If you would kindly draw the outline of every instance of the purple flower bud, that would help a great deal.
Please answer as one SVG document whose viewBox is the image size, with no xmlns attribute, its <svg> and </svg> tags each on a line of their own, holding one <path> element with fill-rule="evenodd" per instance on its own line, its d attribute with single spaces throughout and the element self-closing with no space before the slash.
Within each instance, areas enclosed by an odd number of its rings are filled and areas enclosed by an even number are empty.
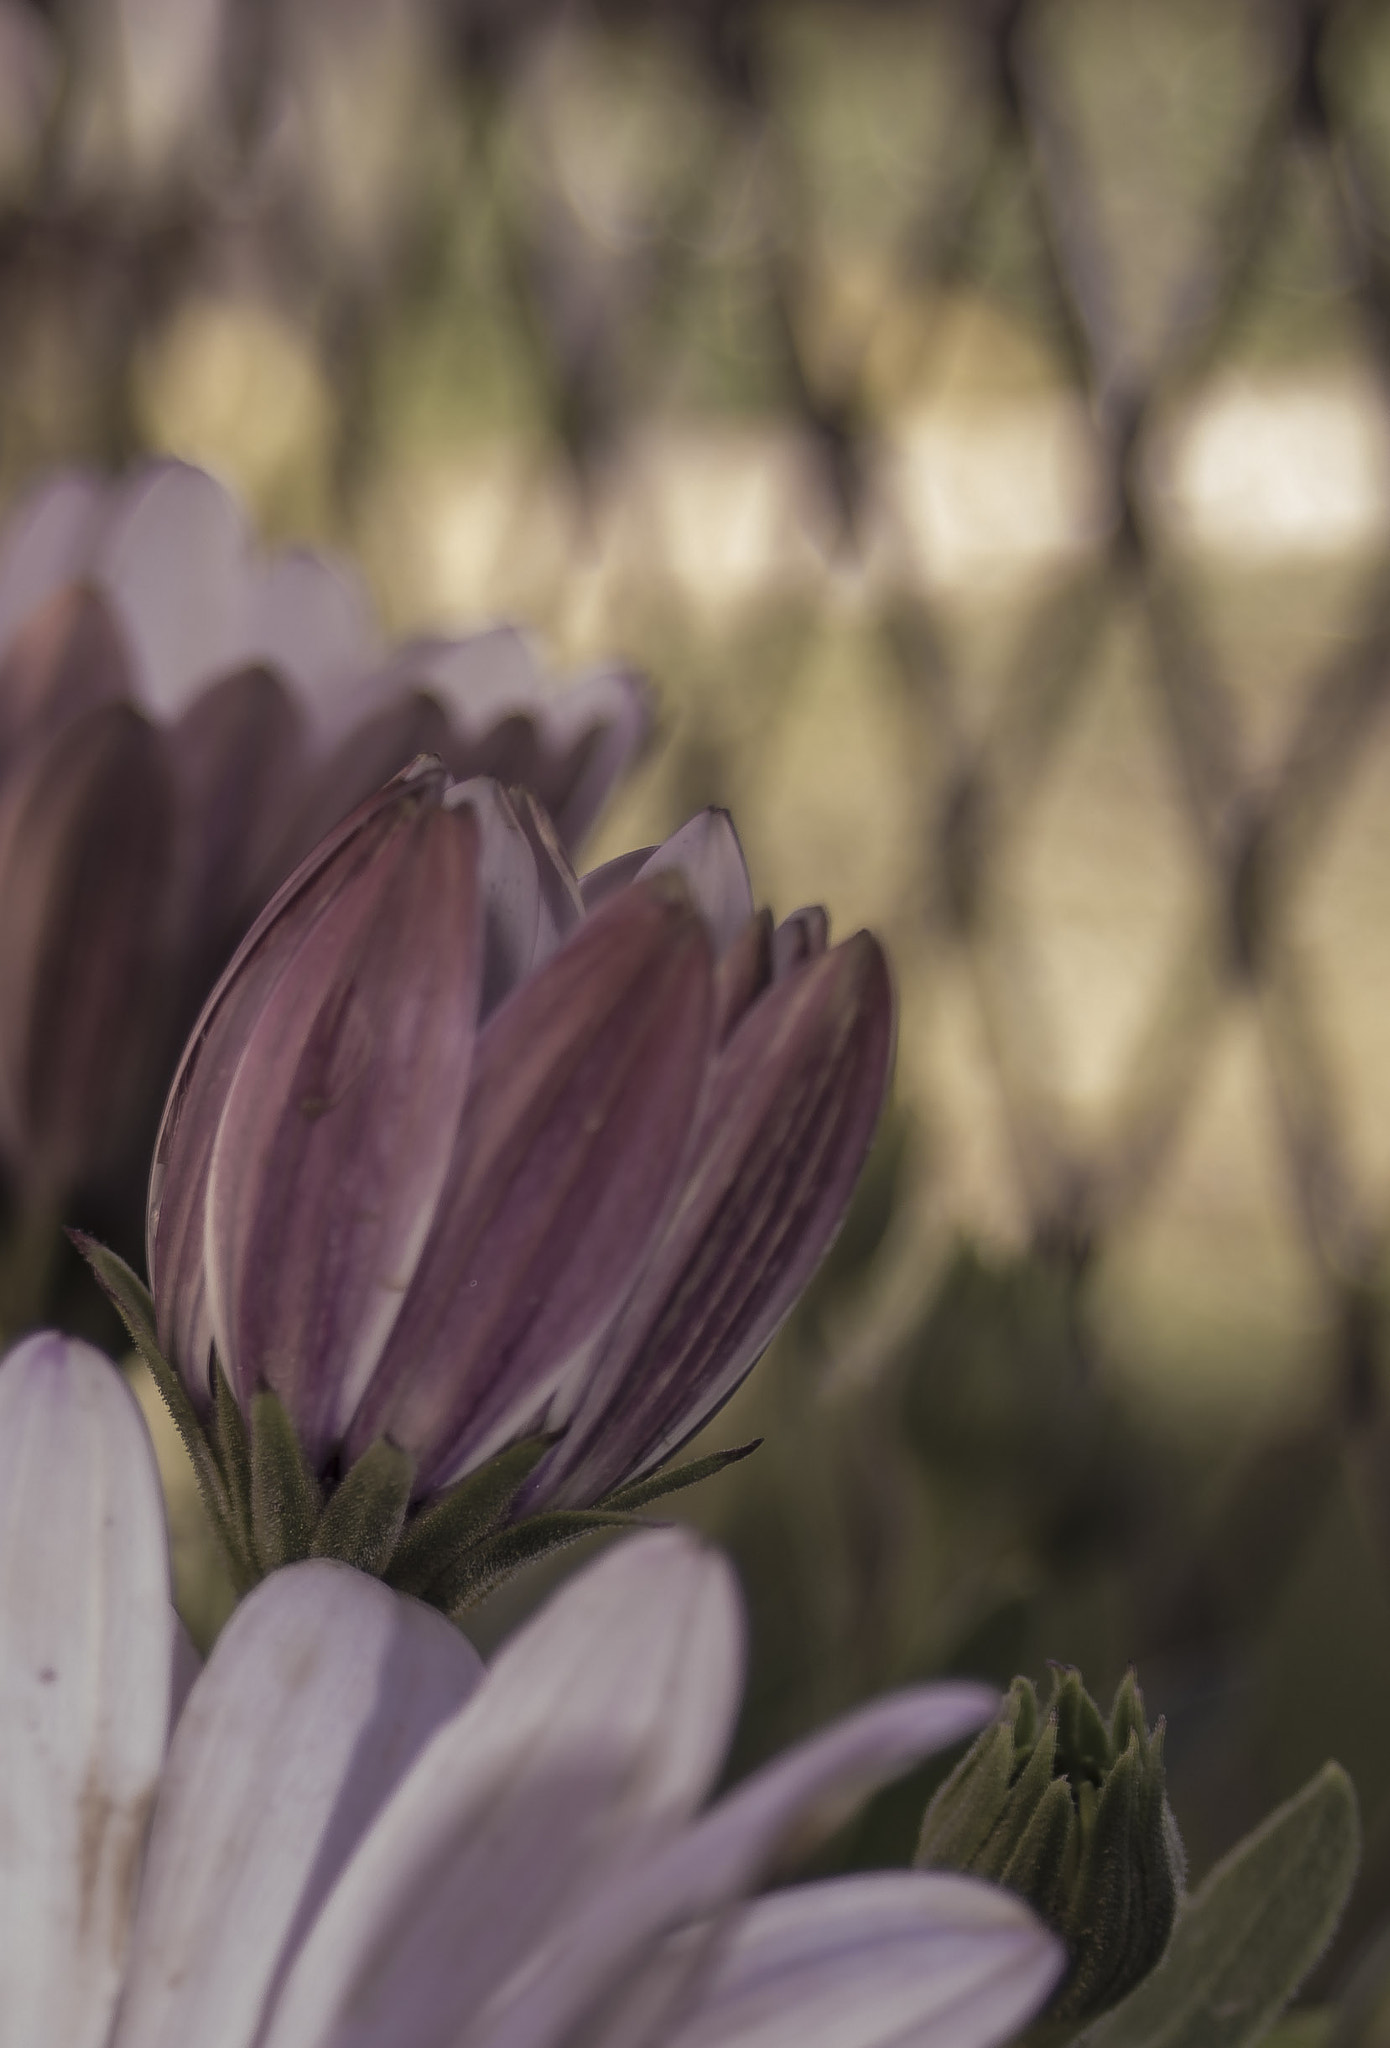
<svg viewBox="0 0 1390 2048">
<path fill-rule="evenodd" d="M 588 1505 L 661 1461 L 721 1405 L 787 1315 L 837 1230 L 873 1133 L 891 1056 L 894 1006 L 884 955 L 868 933 L 826 951 L 823 913 L 798 912 L 781 955 L 768 913 L 754 913 L 742 853 L 726 814 L 706 811 L 634 864 L 611 863 L 597 889 L 577 882 L 550 821 L 532 798 L 480 779 L 446 788 L 443 767 L 420 764 L 368 803 L 297 871 L 256 925 L 209 1002 L 170 1099 L 151 1186 L 148 1253 L 161 1341 L 205 1412 L 212 1344 L 244 1408 L 266 1387 L 279 1394 L 314 1470 L 330 1482 L 384 1440 L 411 1459 L 418 1504 L 523 1439 L 559 1435 L 528 1483 L 522 1505 Z"/>
<path fill-rule="evenodd" d="M 319 1463 L 339 1446 L 400 1309 L 441 1188 L 472 1060 L 481 942 L 476 874 L 478 831 L 470 811 L 445 806 L 443 769 L 421 767 L 398 779 L 283 888 L 254 928 L 210 1001 L 175 1086 L 157 1149 L 158 1200 L 151 1203 L 149 1255 L 161 1333 L 175 1348 L 195 1398 L 206 1399 L 208 1334 L 244 1402 L 265 1386 L 282 1396 L 310 1458 Z"/>
</svg>

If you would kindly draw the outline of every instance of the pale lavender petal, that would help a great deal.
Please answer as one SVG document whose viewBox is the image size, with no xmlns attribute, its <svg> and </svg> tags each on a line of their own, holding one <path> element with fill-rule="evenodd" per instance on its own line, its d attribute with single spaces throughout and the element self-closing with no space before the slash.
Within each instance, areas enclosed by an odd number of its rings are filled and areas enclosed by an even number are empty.
<svg viewBox="0 0 1390 2048">
<path fill-rule="evenodd" d="M 568 1583 L 501 1653 L 469 1707 L 437 1735 L 363 1844 L 306 1941 L 267 2031 L 265 2048 L 372 2048 L 388 2038 L 394 2048 L 452 2047 L 493 1987 L 522 1965 L 560 1912 L 576 1908 L 617 1871 L 634 1871 L 686 1821 L 710 1788 L 731 1730 L 742 1680 L 742 1632 L 738 1593 L 727 1565 L 684 1532 L 661 1530 L 620 1544 Z"/>
<path fill-rule="evenodd" d="M 716 979 L 716 1043 L 722 1047 L 755 1000 L 763 993 L 773 978 L 773 932 L 770 912 L 764 910 L 748 921 L 719 961 Z"/>
<path fill-rule="evenodd" d="M 446 778 L 437 766 L 413 769 L 375 795 L 319 843 L 265 907 L 212 992 L 186 1046 L 168 1098 L 154 1151 L 147 1218 L 147 1262 L 161 1342 L 200 1407 L 208 1402 L 212 1333 L 204 1259 L 207 1184 L 213 1151 L 227 1093 L 263 1005 L 335 894 L 378 856 L 403 800 L 440 801 Z"/>
<path fill-rule="evenodd" d="M 178 1724 L 154 1813 L 125 1990 L 113 2048 L 251 2048 L 270 1994 L 346 1864 L 434 1734 L 467 1702 L 482 1674 L 481 1661 L 459 1632 L 433 1611 L 340 1564 L 312 1561 L 274 1574 L 240 1606 L 223 1632 Z"/>
<path fill-rule="evenodd" d="M 321 741 L 336 738 L 364 705 L 360 678 L 377 656 L 378 637 L 370 603 L 360 580 L 349 565 L 297 548 L 254 563 L 250 572 L 243 658 L 267 662 L 291 679 Z M 392 762 L 388 774 L 405 767 L 409 755 Z"/>
<path fill-rule="evenodd" d="M 229 493 L 208 474 L 181 462 L 163 461 L 147 464 L 111 493 L 94 553 L 94 573 L 111 596 L 132 645 L 143 701 L 161 717 L 180 710 L 195 687 L 238 663 L 244 656 L 249 570 L 249 539 L 241 511 Z"/>
<path fill-rule="evenodd" d="M 773 936 L 773 971 L 775 978 L 780 979 L 807 960 L 820 957 L 827 950 L 829 929 L 828 918 L 823 906 L 811 905 L 795 911 L 779 924 Z"/>
<path fill-rule="evenodd" d="M 669 879 L 635 887 L 594 918 L 495 1012 L 478 1039 L 468 1094 L 441 1198 L 407 1298 L 348 1441 L 352 1457 L 383 1433 L 419 1457 L 418 1487 L 438 1487 L 510 1440 L 556 1422 L 589 1344 L 629 1287 L 648 1239 L 675 1188 L 704 1082 L 711 1020 L 709 941 L 681 883 Z"/>
<path fill-rule="evenodd" d="M 180 1717 L 193 1686 L 203 1667 L 203 1661 L 181 1619 L 175 1613 L 172 1658 L 170 1725 L 172 1729 Z"/>
<path fill-rule="evenodd" d="M 581 893 L 586 912 L 592 913 L 620 889 L 629 885 L 641 872 L 649 860 L 659 850 L 654 845 L 635 849 L 620 855 L 583 875 L 580 880 Z"/>
<path fill-rule="evenodd" d="M 7 2042 L 103 2048 L 121 1979 L 144 1840 L 169 1726 L 174 1637 L 163 1504 L 152 1448 L 135 1400 L 112 1363 L 81 1343 L 46 1332 L 20 1343 L 0 1364 L 0 2013 Z"/>
<path fill-rule="evenodd" d="M 514 627 L 504 625 L 456 640 L 424 640 L 402 649 L 390 671 L 400 682 L 430 688 L 448 708 L 454 731 L 445 757 L 458 778 L 485 775 L 530 789 L 546 808 L 565 847 L 574 847 L 596 819 L 613 788 L 647 746 L 652 727 L 651 695 L 642 677 L 623 669 L 603 669 L 568 683 L 550 683 L 530 641 Z"/>
<path fill-rule="evenodd" d="M 871 935 L 862 934 L 776 983 L 745 1015 L 715 1064 L 681 1195 L 586 1380 L 582 1401 L 564 1439 L 533 1476 L 524 1505 L 587 1503 L 660 1462 L 710 1416 L 742 1379 L 796 1301 L 838 1229 L 872 1137 L 892 1060 L 893 1002 L 886 961 Z"/>
<path fill-rule="evenodd" d="M 744 1910 L 694 2008 L 663 2039 L 663 2048 L 993 2048 L 1032 2020 L 1066 1968 L 1066 1951 L 1023 1902 L 1007 1892 L 966 1878 L 921 1872 L 892 1872 L 803 1886 L 755 1901 Z"/>
<path fill-rule="evenodd" d="M 547 718 L 544 737 L 559 753 L 550 779 L 537 784 L 537 792 L 553 817 L 562 841 L 570 847 L 580 844 L 604 808 L 611 793 L 650 744 L 654 723 L 653 699 L 645 678 L 630 669 L 619 668 L 597 671 L 568 685 Z"/>
<path fill-rule="evenodd" d="M 45 478 L 21 498 L 0 532 L 0 646 L 4 645 L 37 607 L 87 571 L 91 547 L 106 489 L 90 472 L 65 468 Z"/>
<path fill-rule="evenodd" d="M 484 921 L 484 961 L 479 1015 L 486 1018 L 528 973 L 535 953 L 541 913 L 541 886 L 532 844 L 505 790 L 489 778 L 478 778 L 451 786 L 447 800 L 453 808 L 472 810 L 480 828 L 479 889 Z"/>
<path fill-rule="evenodd" d="M 688 821 L 652 854 L 641 871 L 645 876 L 676 869 L 684 875 L 709 926 L 717 955 L 722 955 L 740 935 L 754 911 L 751 886 L 742 850 L 728 812 L 712 806 Z"/>
<path fill-rule="evenodd" d="M 310 1461 L 319 1465 L 339 1446 L 395 1322 L 434 1215 L 466 1090 L 478 992 L 477 835 L 471 816 L 413 799 L 399 800 L 392 827 L 370 862 L 342 879 L 255 1016 L 222 1109 L 208 1172 L 204 1252 L 210 1316 L 218 1350 L 241 1400 L 267 1384 L 285 1400 Z"/>
<path fill-rule="evenodd" d="M 533 969 L 550 957 L 584 919 L 585 906 L 578 879 L 549 813 L 529 790 L 520 788 L 512 792 L 512 805 L 533 852 L 540 891 L 539 914 L 531 965 Z"/>
<path fill-rule="evenodd" d="M 822 1839 L 880 1785 L 982 1726 L 997 1708 L 997 1695 L 979 1685 L 947 1684 L 890 1695 L 850 1715 L 757 1773 L 663 1849 L 591 1890 L 514 1983 L 502 1986 L 472 2026 L 457 2036 L 461 2048 L 566 2048 L 600 2004 L 616 1999 L 643 1969 L 655 1943 L 672 1931 L 706 1922 L 764 1882 L 776 1863 Z M 435 2036 L 421 2036 L 419 2048 L 434 2048 Z"/>
</svg>

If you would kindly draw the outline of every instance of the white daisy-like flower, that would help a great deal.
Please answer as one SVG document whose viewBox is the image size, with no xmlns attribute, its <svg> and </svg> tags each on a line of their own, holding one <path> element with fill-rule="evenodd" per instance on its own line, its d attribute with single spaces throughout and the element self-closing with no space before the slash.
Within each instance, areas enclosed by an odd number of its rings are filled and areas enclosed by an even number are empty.
<svg viewBox="0 0 1390 2048">
<path fill-rule="evenodd" d="M 666 1529 L 624 1541 L 571 1580 L 487 1667 L 442 1617 L 339 1564 L 312 1561 L 275 1574 L 240 1606 L 200 1673 L 171 1608 L 162 1504 L 150 1445 L 132 1395 L 110 1363 L 80 1344 L 47 1333 L 24 1341 L 0 1366 L 0 2040 L 9 2048 L 766 2048 L 991 2048 L 1037 2012 L 1065 1966 L 1061 1948 L 1020 1901 L 976 1881 L 922 1872 L 881 1873 L 754 1896 L 776 1862 L 881 1782 L 982 1723 L 995 1700 L 968 1684 L 920 1688 L 883 1699 L 800 1746 L 707 1807 L 741 1692 L 743 1618 L 729 1567 L 689 1535 Z"/>
</svg>

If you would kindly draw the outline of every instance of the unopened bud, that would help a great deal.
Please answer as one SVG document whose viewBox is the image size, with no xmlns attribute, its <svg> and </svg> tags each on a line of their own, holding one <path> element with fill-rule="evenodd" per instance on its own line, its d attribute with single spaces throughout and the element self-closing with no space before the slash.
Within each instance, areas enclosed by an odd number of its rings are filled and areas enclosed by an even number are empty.
<svg viewBox="0 0 1390 2048">
<path fill-rule="evenodd" d="M 1133 1672 L 1120 1684 L 1107 1725 L 1075 1670 L 1058 1670 L 1045 1711 L 1030 1680 L 1016 1678 L 995 1724 L 984 1732 L 935 1795 L 925 1814 L 916 1860 L 920 1866 L 955 1870 L 996 1882 L 1026 1898 L 1069 1945 L 1073 1965 L 1049 2011 L 1050 2018 L 1080 2022 L 1114 2005 L 1154 1968 L 1166 1947 L 1183 1887 L 1185 1863 L 1181 1842 L 1165 1792 L 1162 1721 L 1149 1731 Z"/>
</svg>

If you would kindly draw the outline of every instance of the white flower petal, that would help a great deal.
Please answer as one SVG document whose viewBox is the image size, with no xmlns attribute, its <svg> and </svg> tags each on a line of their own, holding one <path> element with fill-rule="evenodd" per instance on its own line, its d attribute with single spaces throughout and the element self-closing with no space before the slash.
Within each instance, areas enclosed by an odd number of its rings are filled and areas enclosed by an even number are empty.
<svg viewBox="0 0 1390 2048">
<path fill-rule="evenodd" d="M 174 1638 L 163 1505 L 153 1451 L 135 1400 L 114 1365 L 87 1346 L 45 1332 L 18 1345 L 0 1365 L 0 2011 L 5 2041 L 93 2048 L 105 2041 L 123 1967 L 141 1851 L 167 1736 Z"/>
<path fill-rule="evenodd" d="M 662 1530 L 618 1545 L 568 1584 L 502 1652 L 470 1707 L 437 1735 L 350 1865 L 299 1957 L 266 2035 L 265 2048 L 367 2048 L 389 2038 L 393 2048 L 454 2048 L 461 2026 L 497 1982 L 525 1960 L 556 1916 L 617 1868 L 629 1868 L 685 1821 L 709 1788 L 728 1740 L 741 1684 L 742 1638 L 740 1603 L 728 1566 L 682 1531 Z"/>
<path fill-rule="evenodd" d="M 21 499 L 0 532 L 0 649 L 4 648 L 27 617 L 52 595 L 85 572 L 104 488 L 92 474 L 77 470 L 60 470 L 42 480 Z"/>
<path fill-rule="evenodd" d="M 775 1861 L 826 1832 L 878 1786 L 981 1726 L 998 1707 L 997 1695 L 982 1686 L 954 1684 L 919 1688 L 884 1698 L 852 1714 L 755 1774 L 663 1850 L 593 1890 L 587 1902 L 571 1914 L 514 1989 L 507 1989 L 460 2039 L 469 2048 L 561 2048 L 582 2020 L 641 1966 L 656 1941 L 669 1931 L 709 1919 L 764 1881 Z"/>
<path fill-rule="evenodd" d="M 251 572 L 245 654 L 284 671 L 296 686 L 317 727 L 321 746 L 338 737 L 361 706 L 360 675 L 377 657 L 377 634 L 366 594 L 352 570 L 307 551 L 294 550 L 256 564 Z"/>
<path fill-rule="evenodd" d="M 344 1566 L 316 1561 L 276 1573 L 244 1602 L 225 1629 L 180 1718 L 155 1812 L 126 1991 L 114 2042 L 132 2048 L 245 2048 L 255 2038 L 269 1990 L 368 1827 L 436 1730 L 467 1699 L 483 1669 L 470 1644 L 440 1616 Z"/>
<path fill-rule="evenodd" d="M 893 1872 L 809 1885 L 756 1901 L 744 1911 L 698 2003 L 668 2039 L 671 2048 L 908 2048 L 992 2048 L 1031 2020 L 1067 1965 L 1065 1948 L 1012 1894 L 968 1879 L 936 1873 Z"/>
<path fill-rule="evenodd" d="M 659 846 L 639 872 L 644 876 L 675 869 L 684 874 L 695 901 L 710 928 L 717 955 L 723 953 L 744 928 L 755 909 L 745 859 L 728 811 L 712 807 L 697 814 Z"/>
<path fill-rule="evenodd" d="M 142 701 L 159 717 L 170 717 L 183 708 L 194 689 L 245 658 L 250 565 L 247 531 L 237 501 L 207 473 L 177 461 L 145 464 L 113 495 L 95 551 L 94 570 L 110 596 L 133 645 Z"/>
</svg>

